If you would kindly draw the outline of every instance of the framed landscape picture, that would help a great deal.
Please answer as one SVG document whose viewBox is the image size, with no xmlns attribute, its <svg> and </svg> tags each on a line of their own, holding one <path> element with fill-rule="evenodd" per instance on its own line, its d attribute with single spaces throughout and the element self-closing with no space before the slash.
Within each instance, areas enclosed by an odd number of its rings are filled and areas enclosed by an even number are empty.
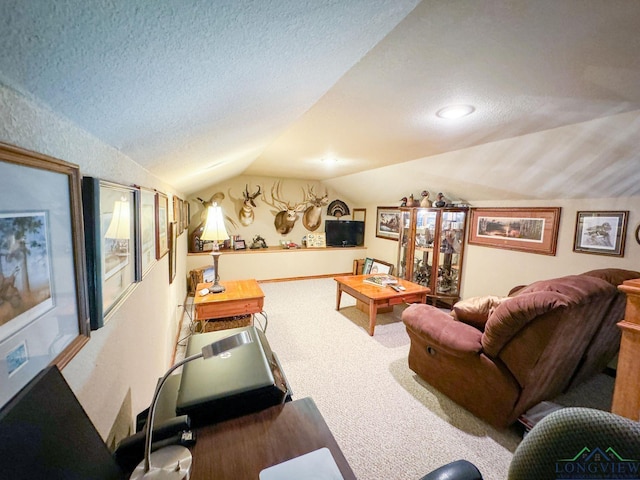
<svg viewBox="0 0 640 480">
<path fill-rule="evenodd" d="M 470 216 L 469 244 L 555 256 L 556 252 L 561 207 L 535 207 L 533 208 L 472 208 Z"/>
<path fill-rule="evenodd" d="M 624 252 L 628 215 L 629 211 L 577 211 L 577 217 L 573 251 L 580 253 L 584 253 L 604 255 L 620 257 L 624 256 Z"/>
<path fill-rule="evenodd" d="M 400 221 L 400 211 L 398 207 L 377 207 L 376 232 L 376 237 L 388 239 L 397 241 L 399 239 Z"/>
<path fill-rule="evenodd" d="M 74 357 L 89 339 L 89 320 L 87 308 L 85 249 L 82 233 L 82 205 L 79 166 L 16 147 L 0 143 L 0 364 L 5 365 L 0 371 L 0 407 L 48 365 L 55 364 L 61 369 Z"/>
</svg>

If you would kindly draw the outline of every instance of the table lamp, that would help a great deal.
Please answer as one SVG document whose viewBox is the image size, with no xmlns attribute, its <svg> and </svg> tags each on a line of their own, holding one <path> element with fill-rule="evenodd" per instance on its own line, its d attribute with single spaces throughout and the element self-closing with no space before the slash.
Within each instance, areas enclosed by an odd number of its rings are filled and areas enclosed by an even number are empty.
<svg viewBox="0 0 640 480">
<path fill-rule="evenodd" d="M 226 290 L 219 282 L 218 260 L 221 253 L 219 249 L 218 240 L 219 242 L 230 238 L 225 228 L 223 215 L 221 207 L 214 203 L 208 209 L 207 217 L 204 229 L 200 240 L 214 240 L 212 254 L 214 266 L 215 276 L 214 284 L 209 289 L 209 293 L 220 293 Z"/>
<path fill-rule="evenodd" d="M 216 341 L 202 348 L 201 352 L 197 353 L 185 358 L 172 366 L 158 382 L 150 407 L 145 429 L 145 457 L 138 465 L 130 476 L 130 480 L 159 479 L 172 480 L 189 480 L 192 462 L 192 455 L 186 447 L 177 445 L 168 446 L 151 453 L 152 439 L 152 428 L 160 392 L 167 378 L 178 368 L 187 363 L 200 358 L 206 360 L 219 355 L 240 346 L 251 343 L 254 341 L 248 330 L 244 330 Z"/>
</svg>

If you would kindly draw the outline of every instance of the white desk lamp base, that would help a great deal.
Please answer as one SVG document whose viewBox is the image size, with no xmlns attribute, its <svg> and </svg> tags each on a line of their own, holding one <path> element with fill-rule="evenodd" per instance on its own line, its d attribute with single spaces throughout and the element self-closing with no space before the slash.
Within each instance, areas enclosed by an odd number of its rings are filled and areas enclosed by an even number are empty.
<svg viewBox="0 0 640 480">
<path fill-rule="evenodd" d="M 129 480 L 148 480 L 152 479 L 175 480 L 189 480 L 191 471 L 192 461 L 192 456 L 190 452 L 186 447 L 174 445 L 162 448 L 152 453 L 149 458 L 150 468 L 148 472 L 144 472 L 145 464 L 144 458 L 138 465 L 131 475 Z"/>
</svg>

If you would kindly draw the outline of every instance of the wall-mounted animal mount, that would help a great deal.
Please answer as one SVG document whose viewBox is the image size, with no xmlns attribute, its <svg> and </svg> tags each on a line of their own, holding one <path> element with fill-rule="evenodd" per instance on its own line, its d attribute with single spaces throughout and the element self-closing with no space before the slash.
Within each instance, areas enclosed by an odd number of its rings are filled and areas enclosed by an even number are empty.
<svg viewBox="0 0 640 480">
<path fill-rule="evenodd" d="M 326 206 L 328 203 L 328 191 L 322 197 L 318 197 L 313 190 L 313 186 L 308 188 L 308 194 L 304 196 L 308 204 L 310 204 L 305 211 L 303 217 L 303 224 L 308 231 L 315 231 L 321 224 L 322 207 Z"/>
<path fill-rule="evenodd" d="M 350 215 L 350 211 L 346 203 L 337 199 L 332 201 L 329 205 L 327 209 L 327 214 L 334 217 L 339 218 L 343 216 Z"/>
<path fill-rule="evenodd" d="M 300 203 L 296 203 L 292 206 L 290 202 L 286 202 L 281 199 L 280 186 L 280 180 L 271 187 L 271 200 L 269 203 L 263 193 L 261 200 L 276 209 L 276 214 L 274 224 L 277 232 L 283 235 L 287 234 L 292 230 L 299 215 L 305 208 L 307 204 L 307 199 L 306 194 L 304 200 Z"/>
<path fill-rule="evenodd" d="M 216 204 L 220 205 L 225 196 L 223 192 L 217 192 L 207 201 L 199 197 L 196 198 L 203 208 L 200 214 L 200 221 L 193 231 L 190 235 L 189 244 L 189 252 L 200 252 L 203 248 L 203 243 L 200 239 L 203 232 L 207 216 L 208 208 Z M 225 214 L 225 222 L 234 227 L 234 229 L 238 227 L 237 223 L 232 218 Z"/>
<path fill-rule="evenodd" d="M 253 223 L 255 216 L 253 208 L 257 207 L 254 200 L 261 192 L 261 188 L 258 184 L 258 189 L 255 193 L 251 194 L 249 193 L 248 184 L 247 184 L 243 193 L 244 200 L 243 201 L 242 207 L 239 212 L 239 217 L 240 223 L 244 226 L 248 226 Z"/>
</svg>

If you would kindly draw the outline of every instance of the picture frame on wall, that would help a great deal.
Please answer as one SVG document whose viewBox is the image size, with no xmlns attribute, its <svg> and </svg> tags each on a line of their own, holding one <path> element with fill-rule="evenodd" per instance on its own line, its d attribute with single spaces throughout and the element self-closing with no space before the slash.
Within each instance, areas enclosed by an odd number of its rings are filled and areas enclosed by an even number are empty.
<svg viewBox="0 0 640 480">
<path fill-rule="evenodd" d="M 140 239 L 140 269 L 142 277 L 146 275 L 152 266 L 156 261 L 156 227 L 155 204 L 155 191 L 151 189 L 140 187 L 140 208 L 138 208 L 140 233 L 137 237 Z"/>
<path fill-rule="evenodd" d="M 188 232 L 189 227 L 190 223 L 190 205 L 188 200 L 185 200 L 183 204 L 183 226 L 182 230 Z"/>
<path fill-rule="evenodd" d="M 182 224 L 181 218 L 182 212 L 182 210 L 180 202 L 180 198 L 174 195 L 172 198 L 173 212 L 173 221 L 177 223 L 179 228 Z"/>
<path fill-rule="evenodd" d="M 63 369 L 88 341 L 90 332 L 87 305 L 85 250 L 83 239 L 81 184 L 79 167 L 74 164 L 6 144 L 0 143 L 0 248 L 0 272 L 2 276 L 2 307 L 0 311 L 0 361 L 7 367 L 0 370 L 0 406 L 5 404 L 46 366 L 52 363 Z"/>
<path fill-rule="evenodd" d="M 377 207 L 376 228 L 376 237 L 388 239 L 397 241 L 399 239 L 400 225 L 400 211 L 399 207 Z"/>
<path fill-rule="evenodd" d="M 89 313 L 91 329 L 95 330 L 102 327 L 125 298 L 129 292 L 142 277 L 140 257 L 140 235 L 139 216 L 140 192 L 137 188 L 106 181 L 93 177 L 84 177 L 82 181 L 82 189 L 88 280 Z"/>
<path fill-rule="evenodd" d="M 579 253 L 584 253 L 620 257 L 624 256 L 627 223 L 629 211 L 577 211 L 576 230 L 575 230 L 573 251 Z"/>
<path fill-rule="evenodd" d="M 533 207 L 531 208 L 471 208 L 470 213 L 470 229 L 468 243 L 470 244 L 537 254 L 552 255 L 556 254 L 561 207 Z"/>
<path fill-rule="evenodd" d="M 169 239 L 170 237 L 169 246 L 169 283 L 172 284 L 176 276 L 177 264 L 177 239 L 178 235 L 179 223 L 175 221 L 170 223 L 169 228 Z"/>
<path fill-rule="evenodd" d="M 155 197 L 156 239 L 156 259 L 158 260 L 168 253 L 169 249 L 169 225 L 168 202 L 168 196 L 165 194 L 160 192 L 156 192 Z"/>
</svg>

